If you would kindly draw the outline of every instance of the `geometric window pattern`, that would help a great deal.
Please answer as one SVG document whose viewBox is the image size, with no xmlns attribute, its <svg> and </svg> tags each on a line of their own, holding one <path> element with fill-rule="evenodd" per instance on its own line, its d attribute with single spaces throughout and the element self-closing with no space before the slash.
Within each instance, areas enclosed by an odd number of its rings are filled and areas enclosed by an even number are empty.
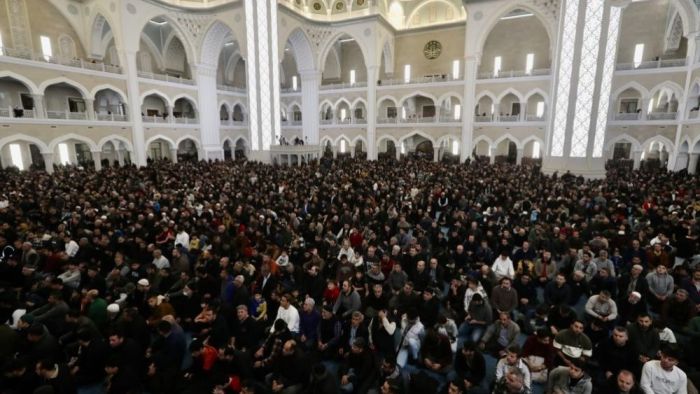
<svg viewBox="0 0 700 394">
<path fill-rule="evenodd" d="M 621 7 L 611 7 L 605 52 L 605 57 L 601 81 L 600 97 L 597 114 L 597 122 L 595 132 L 593 150 L 592 156 L 595 158 L 602 157 L 603 153 L 603 146 L 608 117 L 608 113 L 610 98 L 609 100 L 614 71 L 620 21 Z"/>
<path fill-rule="evenodd" d="M 268 2 L 257 0 L 257 31 L 258 35 L 257 39 L 258 47 L 258 67 L 255 72 L 258 72 L 260 88 L 260 110 L 261 118 L 262 150 L 268 150 L 272 142 L 272 116 L 265 116 L 265 114 L 272 114 L 270 91 L 271 82 L 270 79 L 270 73 L 268 35 L 268 17 L 267 13 L 268 7 Z"/>
<path fill-rule="evenodd" d="M 605 8 L 605 0 L 591 0 L 587 5 L 583 30 L 583 40 L 580 58 L 576 107 L 571 144 L 571 150 L 570 157 L 585 157 L 592 123 L 591 119 L 599 52 L 603 13 Z"/>
<path fill-rule="evenodd" d="M 555 110 L 555 116 L 553 126 L 551 156 L 559 157 L 563 156 L 566 128 L 569 106 L 569 100 L 573 69 L 572 66 L 574 55 L 579 5 L 579 0 L 567 0 L 565 4 L 565 10 L 562 23 L 564 27 L 562 35 L 561 46 L 557 78 L 557 86 Z"/>
<path fill-rule="evenodd" d="M 258 118 L 257 97 L 257 80 L 256 76 L 257 72 L 255 50 L 255 14 L 253 6 L 253 0 L 245 0 L 246 28 L 246 39 L 249 61 L 247 65 L 248 70 L 247 74 L 248 80 L 249 108 L 249 124 L 251 139 L 251 146 L 252 150 L 259 150 Z"/>
</svg>

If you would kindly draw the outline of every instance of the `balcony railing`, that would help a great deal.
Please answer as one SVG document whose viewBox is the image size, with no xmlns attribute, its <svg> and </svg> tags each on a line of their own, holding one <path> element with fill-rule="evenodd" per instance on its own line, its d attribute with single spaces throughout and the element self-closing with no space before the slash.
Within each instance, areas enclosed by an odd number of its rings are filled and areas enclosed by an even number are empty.
<svg viewBox="0 0 700 394">
<path fill-rule="evenodd" d="M 217 89 L 223 91 L 227 91 L 243 93 L 247 92 L 247 88 L 238 87 L 227 85 L 219 84 L 221 85 L 217 85 Z"/>
<path fill-rule="evenodd" d="M 697 110 L 693 111 L 691 111 L 688 116 L 688 119 L 698 119 L 699 117 L 700 112 Z"/>
<path fill-rule="evenodd" d="M 390 79 L 382 80 L 378 81 L 378 86 L 384 86 L 407 85 L 418 84 L 439 83 L 457 81 L 462 79 L 453 79 L 451 75 L 445 75 L 437 75 L 423 76 L 412 78 L 408 81 L 404 79 Z"/>
<path fill-rule="evenodd" d="M 196 118 L 182 117 L 174 117 L 174 123 L 181 124 L 198 124 L 199 122 L 200 121 Z"/>
<path fill-rule="evenodd" d="M 302 125 L 302 121 L 300 120 L 282 120 L 281 123 L 282 126 L 291 127 L 297 126 L 301 126 Z"/>
<path fill-rule="evenodd" d="M 163 118 L 163 116 L 159 116 L 153 115 L 155 116 L 144 116 L 142 117 L 142 121 L 148 123 L 169 123 L 168 119 L 167 118 Z"/>
<path fill-rule="evenodd" d="M 527 114 L 526 116 L 526 120 L 529 122 L 541 122 L 545 121 L 545 119 L 544 115 L 538 116 L 540 115 L 532 114 Z"/>
<path fill-rule="evenodd" d="M 164 74 L 160 74 L 141 71 L 138 71 L 138 76 L 141 78 L 156 80 L 168 82 L 175 83 L 190 85 L 195 85 L 195 80 L 180 77 L 176 77 Z"/>
<path fill-rule="evenodd" d="M 504 116 L 499 116 L 498 118 L 500 122 L 517 122 L 521 120 L 521 119 L 520 115 L 508 115 Z"/>
<path fill-rule="evenodd" d="M 621 63 L 616 65 L 616 70 L 620 71 L 627 70 L 652 69 L 666 68 L 671 67 L 682 67 L 686 65 L 686 61 L 685 57 L 680 59 L 670 59 L 662 60 L 646 61 L 638 63 Z"/>
<path fill-rule="evenodd" d="M 675 120 L 677 117 L 677 112 L 653 112 L 647 114 L 647 119 L 652 120 Z"/>
<path fill-rule="evenodd" d="M 349 83 L 342 83 L 330 84 L 322 85 L 320 86 L 320 90 L 329 90 L 344 89 L 357 88 L 366 87 L 368 83 L 364 82 L 357 82 L 353 84 Z"/>
<path fill-rule="evenodd" d="M 234 126 L 238 127 L 243 126 L 248 124 L 248 120 L 222 120 L 224 119 L 220 120 L 220 124 L 224 126 Z"/>
<path fill-rule="evenodd" d="M 0 108 L 0 117 L 5 118 L 34 118 L 35 116 L 34 110 L 22 109 L 17 109 L 10 107 L 5 108 Z"/>
<path fill-rule="evenodd" d="M 97 113 L 95 118 L 99 121 L 117 121 L 121 122 L 128 121 L 128 115 L 110 114 Z"/>
<path fill-rule="evenodd" d="M 474 121 L 477 123 L 481 123 L 514 122 L 543 122 L 546 120 L 545 116 L 539 116 L 535 114 L 526 114 L 523 118 L 522 115 L 501 115 L 503 116 L 495 115 L 475 115 Z"/>
<path fill-rule="evenodd" d="M 392 118 L 379 118 L 377 121 L 378 124 L 406 124 L 421 123 L 419 124 L 428 123 L 457 123 L 461 122 L 461 119 L 455 119 L 454 116 L 449 115 L 426 117 L 409 116 L 405 118 L 398 117 Z"/>
<path fill-rule="evenodd" d="M 280 92 L 283 93 L 301 93 L 301 89 L 299 88 L 296 89 L 296 90 L 290 87 L 286 88 L 280 88 Z"/>
<path fill-rule="evenodd" d="M 31 52 L 27 50 L 20 50 L 7 47 L 0 47 L 0 55 L 10 57 L 47 63 L 98 71 L 119 74 L 122 72 L 121 67 L 113 65 L 107 65 L 103 63 L 99 63 L 80 59 L 73 59 L 56 56 L 48 56 Z"/>
<path fill-rule="evenodd" d="M 81 112 L 59 111 L 47 111 L 47 119 L 56 119 L 79 120 L 87 120 L 87 112 Z"/>
<path fill-rule="evenodd" d="M 525 70 L 521 70 L 501 71 L 497 73 L 492 72 L 482 72 L 478 74 L 477 79 L 491 79 L 514 78 L 522 77 L 541 76 L 545 76 L 550 75 L 552 69 L 534 69 L 529 72 Z"/>
<path fill-rule="evenodd" d="M 641 118 L 641 113 L 618 113 L 614 115 L 614 119 L 620 121 L 633 121 L 640 120 Z"/>
</svg>

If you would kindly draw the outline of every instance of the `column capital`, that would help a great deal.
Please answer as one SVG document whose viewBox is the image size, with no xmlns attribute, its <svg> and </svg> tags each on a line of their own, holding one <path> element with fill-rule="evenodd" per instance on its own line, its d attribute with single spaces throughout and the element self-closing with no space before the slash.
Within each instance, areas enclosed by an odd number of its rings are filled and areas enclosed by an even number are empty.
<svg viewBox="0 0 700 394">
<path fill-rule="evenodd" d="M 192 66 L 196 75 L 200 75 L 208 77 L 216 77 L 217 71 L 217 66 L 203 63 L 199 63 L 201 64 L 196 64 Z"/>
</svg>

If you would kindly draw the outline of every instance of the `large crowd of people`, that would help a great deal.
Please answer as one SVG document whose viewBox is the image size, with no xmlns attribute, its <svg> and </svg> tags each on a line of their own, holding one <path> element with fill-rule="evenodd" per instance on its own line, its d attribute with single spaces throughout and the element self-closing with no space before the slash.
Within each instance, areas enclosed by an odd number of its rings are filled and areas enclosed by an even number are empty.
<svg viewBox="0 0 700 394">
<path fill-rule="evenodd" d="M 245 162 L 152 163 L 147 167 L 105 168 L 99 172 L 78 168 L 59 168 L 54 174 L 0 170 L 0 321 L 1 393 L 217 393 L 563 393 L 658 394 L 695 392 L 700 382 L 700 337 L 699 178 L 683 173 L 610 168 L 604 180 L 587 180 L 568 174 L 542 175 L 535 167 L 484 163 L 448 164 L 409 159 L 401 161 L 325 160 L 293 168 Z"/>
</svg>

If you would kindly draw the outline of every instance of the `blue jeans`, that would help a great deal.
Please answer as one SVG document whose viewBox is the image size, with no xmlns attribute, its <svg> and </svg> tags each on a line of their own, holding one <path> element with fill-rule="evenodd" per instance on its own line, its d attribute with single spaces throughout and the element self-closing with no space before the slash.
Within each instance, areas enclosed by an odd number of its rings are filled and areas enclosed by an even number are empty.
<svg viewBox="0 0 700 394">
<path fill-rule="evenodd" d="M 457 349 L 460 349 L 463 343 L 469 341 L 477 344 L 485 332 L 487 326 L 478 324 L 470 324 L 465 321 L 460 326 L 458 330 L 458 344 Z"/>
</svg>

